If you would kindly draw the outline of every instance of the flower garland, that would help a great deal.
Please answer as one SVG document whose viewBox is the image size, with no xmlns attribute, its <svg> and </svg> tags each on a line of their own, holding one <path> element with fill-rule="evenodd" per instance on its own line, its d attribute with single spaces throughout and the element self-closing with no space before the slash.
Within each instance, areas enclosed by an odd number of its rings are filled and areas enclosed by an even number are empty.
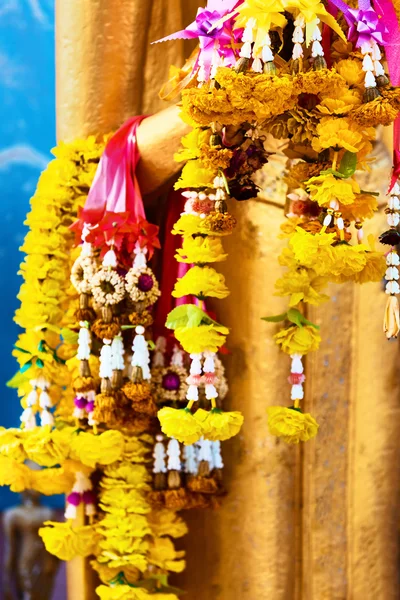
<svg viewBox="0 0 400 600">
<path fill-rule="evenodd" d="M 225 259 L 220 237 L 215 236 L 217 218 L 223 229 L 217 233 L 227 233 L 225 199 L 229 195 L 241 201 L 255 197 L 258 190 L 251 176 L 267 161 L 264 143 L 266 133 L 282 140 L 285 154 L 290 158 L 286 215 L 289 219 L 282 227 L 282 235 L 290 241 L 279 260 L 288 270 L 276 285 L 276 294 L 290 298 L 286 313 L 264 320 L 289 323 L 275 335 L 276 344 L 293 360 L 290 375 L 292 408 L 270 407 L 267 412 L 270 432 L 291 444 L 316 436 L 319 427 L 314 418 L 301 410 L 305 379 L 303 357 L 318 349 L 321 339 L 318 326 L 308 321 L 304 313 L 307 304 L 318 305 L 329 299 L 323 292 L 328 283 L 380 281 L 386 271 L 389 299 L 385 328 L 388 335 L 397 334 L 400 320 L 398 316 L 398 277 L 395 230 L 398 220 L 398 188 L 393 189 L 387 212 L 390 229 L 380 239 L 393 247 L 386 261 L 382 253 L 375 250 L 375 240 L 363 238 L 363 222 L 377 211 L 376 193 L 359 189 L 355 171 L 368 169 L 376 126 L 390 124 L 398 115 L 400 91 L 391 85 L 384 68 L 385 52 L 391 67 L 393 63 L 388 33 L 400 40 L 399 28 L 390 11 L 371 6 L 368 11 L 352 10 L 341 0 L 332 1 L 344 16 L 344 31 L 335 19 L 334 8 L 327 10 L 321 2 L 310 3 L 287 0 L 270 4 L 246 0 L 230 8 L 221 2 L 210 2 L 198 12 L 197 23 L 208 17 L 208 36 L 217 38 L 222 25 L 238 50 L 239 58 L 224 67 L 215 53 L 206 78 L 197 60 L 182 96 L 182 117 L 193 126 L 193 131 L 182 140 L 183 150 L 175 157 L 186 162 L 176 187 L 186 189 L 187 205 L 173 232 L 185 237 L 177 258 L 193 265 L 188 274 L 176 283 L 174 295 L 194 294 L 201 303 L 206 295 L 222 298 L 227 294 L 224 280 L 207 263 Z M 197 307 L 182 306 L 172 312 L 167 322 L 185 349 L 193 354 L 192 384 L 196 383 L 202 372 L 198 353 L 218 349 L 224 343 L 227 332 Z M 189 385 L 187 409 L 163 408 L 159 414 L 163 431 L 188 444 L 196 442 L 201 434 L 210 440 L 217 439 L 216 422 L 202 410 L 192 415 L 190 411 L 196 399 L 195 387 Z M 293 27 L 292 40 L 277 35 L 290 21 Z M 221 438 L 236 433 L 239 427 L 229 428 L 228 418 Z M 190 27 L 185 31 L 201 39 L 205 32 Z M 358 21 L 366 25 L 357 29 Z"/>
<path fill-rule="evenodd" d="M 69 283 L 70 258 L 73 242 L 69 227 L 78 211 L 82 207 L 94 176 L 104 143 L 91 138 L 67 144 L 61 144 L 53 150 L 55 158 L 41 175 L 36 192 L 31 201 L 31 210 L 26 219 L 29 230 L 21 250 L 26 253 L 20 272 L 24 280 L 18 296 L 21 302 L 20 308 L 16 311 L 15 322 L 26 331 L 20 334 L 13 352 L 20 366 L 20 370 L 7 385 L 17 389 L 24 409 L 21 420 L 25 428 L 33 428 L 37 425 L 36 414 L 40 412 L 40 424 L 52 425 L 54 420 L 52 407 L 60 403 L 67 402 L 63 388 L 68 386 L 70 379 L 66 361 L 71 355 L 71 347 L 65 344 L 62 339 L 63 327 L 70 327 L 74 322 L 74 311 Z"/>
</svg>

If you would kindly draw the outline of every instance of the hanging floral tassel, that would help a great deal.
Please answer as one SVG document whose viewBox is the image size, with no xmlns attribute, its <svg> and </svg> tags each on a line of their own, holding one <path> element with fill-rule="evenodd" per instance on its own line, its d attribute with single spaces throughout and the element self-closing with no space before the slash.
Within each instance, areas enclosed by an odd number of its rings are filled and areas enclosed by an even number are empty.
<svg viewBox="0 0 400 600">
<path fill-rule="evenodd" d="M 380 242 L 391 246 L 390 250 L 386 256 L 387 269 L 385 275 L 386 283 L 385 290 L 388 297 L 384 319 L 384 332 L 389 340 L 398 336 L 400 328 L 399 303 L 398 298 L 400 291 L 399 280 L 400 276 L 399 271 L 400 259 L 396 247 L 400 241 L 400 236 L 397 228 L 400 221 L 400 186 L 397 181 L 391 190 L 388 201 L 388 205 L 385 211 L 387 216 L 387 222 L 390 228 L 380 236 Z"/>
<path fill-rule="evenodd" d="M 68 520 L 75 520 L 77 517 L 77 509 L 82 502 L 85 506 L 85 514 L 91 518 L 95 515 L 95 497 L 93 491 L 93 487 L 90 478 L 81 471 L 77 471 L 75 477 L 75 482 L 70 494 L 67 497 L 67 502 L 65 514 L 65 518 Z"/>
</svg>

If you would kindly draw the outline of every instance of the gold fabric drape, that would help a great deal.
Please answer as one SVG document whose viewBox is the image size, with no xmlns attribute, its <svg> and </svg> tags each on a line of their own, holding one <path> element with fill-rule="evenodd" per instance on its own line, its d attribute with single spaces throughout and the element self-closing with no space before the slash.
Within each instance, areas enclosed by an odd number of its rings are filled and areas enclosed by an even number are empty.
<svg viewBox="0 0 400 600">
<path fill-rule="evenodd" d="M 399 450 L 400 446 L 398 343 L 385 341 L 380 323 L 385 299 L 380 283 L 357 288 L 350 285 L 332 288 L 333 301 L 311 313 L 310 317 L 322 326 L 323 343 L 319 352 L 307 358 L 306 410 L 311 410 L 321 426 L 318 438 L 302 447 L 289 447 L 267 434 L 265 407 L 287 401 L 289 359 L 279 353 L 271 338 L 274 326 L 259 321 L 261 316 L 282 312 L 285 304 L 273 295 L 274 282 L 280 271 L 276 259 L 283 242 L 277 239 L 282 209 L 260 199 L 234 206 L 239 228 L 228 242 L 230 255 L 223 268 L 232 293 L 223 306 L 223 322 L 232 327 L 227 364 L 231 387 L 229 408 L 243 410 L 246 419 L 242 434 L 224 445 L 225 472 L 229 494 L 219 511 L 191 512 L 185 515 L 191 530 L 184 543 L 188 554 L 188 569 L 176 582 L 188 591 L 187 600 L 392 600 L 398 599 Z M 162 107 L 156 95 L 161 83 L 167 79 L 169 63 L 182 64 L 184 49 L 181 41 L 151 47 L 148 43 L 176 30 L 191 20 L 200 2 L 186 0 L 57 0 L 57 120 L 60 141 L 111 131 L 130 115 L 155 111 Z M 76 560 L 69 568 L 69 600 L 88 600 L 94 596 L 88 568 Z M 378 216 L 373 226 L 376 231 L 383 227 L 384 219 Z"/>
</svg>

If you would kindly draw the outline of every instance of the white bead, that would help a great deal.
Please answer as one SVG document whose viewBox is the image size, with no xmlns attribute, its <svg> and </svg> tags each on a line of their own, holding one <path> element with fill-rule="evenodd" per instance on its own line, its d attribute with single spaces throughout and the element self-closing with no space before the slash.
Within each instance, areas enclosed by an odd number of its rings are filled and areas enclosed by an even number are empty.
<svg viewBox="0 0 400 600">
<path fill-rule="evenodd" d="M 184 467 L 185 472 L 191 474 L 196 475 L 198 471 L 198 465 L 196 449 L 195 445 L 186 445 L 183 450 L 185 462 Z"/>
<path fill-rule="evenodd" d="M 292 55 L 293 60 L 297 60 L 303 57 L 303 49 L 301 44 L 297 43 L 295 44 L 294 45 Z"/>
<path fill-rule="evenodd" d="M 112 359 L 111 340 L 104 339 L 103 342 L 104 344 L 101 349 L 100 354 L 100 365 L 99 374 L 101 378 L 112 378 L 112 366 L 111 361 Z"/>
<path fill-rule="evenodd" d="M 295 27 L 299 27 L 304 28 L 305 26 L 305 20 L 303 16 L 304 15 L 299 14 L 295 20 L 294 23 Z"/>
<path fill-rule="evenodd" d="M 324 219 L 323 224 L 325 227 L 329 227 L 330 224 L 332 220 L 332 216 L 328 214 L 329 215 L 326 215 Z"/>
<path fill-rule="evenodd" d="M 103 266 L 105 267 L 109 267 L 116 268 L 118 264 L 116 255 L 114 251 L 115 250 L 110 249 L 105 255 L 103 259 Z"/>
<path fill-rule="evenodd" d="M 359 243 L 362 243 L 362 241 L 364 238 L 364 232 L 362 228 L 358 230 L 357 231 L 357 239 Z"/>
<path fill-rule="evenodd" d="M 41 427 L 49 425 L 52 426 L 54 425 L 54 418 L 51 412 L 46 409 L 44 409 L 41 413 Z"/>
<path fill-rule="evenodd" d="M 315 58 L 321 56 L 323 57 L 324 55 L 323 47 L 319 41 L 314 41 L 312 45 L 312 57 Z"/>
<path fill-rule="evenodd" d="M 112 342 L 111 348 L 112 350 L 112 370 L 119 370 L 123 371 L 125 366 L 124 359 L 124 354 L 125 352 L 122 337 L 120 336 L 115 336 Z"/>
<path fill-rule="evenodd" d="M 262 50 L 262 60 L 265 62 L 271 62 L 274 60 L 274 56 L 270 47 L 266 45 L 265 45 Z"/>
<path fill-rule="evenodd" d="M 397 195 L 393 195 L 389 197 L 388 202 L 388 207 L 393 210 L 399 210 L 400 208 L 400 201 Z"/>
<path fill-rule="evenodd" d="M 252 50 L 252 44 L 249 42 L 245 42 L 247 43 L 244 43 L 240 51 L 240 57 L 249 59 L 251 58 Z"/>
<path fill-rule="evenodd" d="M 224 465 L 221 454 L 221 442 L 219 441 L 215 441 L 211 442 L 211 448 L 213 460 L 213 464 L 215 469 L 221 469 L 225 466 Z"/>
<path fill-rule="evenodd" d="M 92 484 L 90 478 L 84 473 L 80 471 L 77 471 L 75 475 L 75 482 L 72 491 L 80 493 L 91 490 L 92 488 Z"/>
<path fill-rule="evenodd" d="M 198 387 L 194 385 L 189 385 L 186 395 L 186 399 L 190 401 L 198 401 L 199 397 L 198 391 Z"/>
<path fill-rule="evenodd" d="M 390 266 L 392 266 L 390 265 L 396 266 L 400 265 L 400 259 L 399 255 L 395 252 L 391 251 L 393 252 L 389 252 L 386 258 L 386 264 Z"/>
<path fill-rule="evenodd" d="M 207 384 L 205 385 L 205 389 L 206 399 L 209 400 L 215 399 L 218 397 L 218 393 L 214 385 L 212 384 Z"/>
<path fill-rule="evenodd" d="M 175 470 L 180 471 L 181 469 L 180 452 L 180 448 L 179 443 L 175 438 L 171 438 L 168 444 L 167 450 L 168 460 L 168 464 L 167 466 L 168 470 Z"/>
<path fill-rule="evenodd" d="M 302 361 L 302 355 L 296 354 L 292 355 L 291 356 L 292 361 L 291 366 L 291 373 L 298 374 L 302 374 L 304 371 L 304 367 Z"/>
<path fill-rule="evenodd" d="M 38 395 L 36 390 L 31 390 L 31 391 L 26 398 L 26 403 L 28 407 L 31 407 L 36 405 L 38 399 Z"/>
<path fill-rule="evenodd" d="M 374 64 L 374 69 L 376 77 L 385 75 L 385 73 L 384 69 L 382 65 L 379 61 L 375 61 Z"/>
<path fill-rule="evenodd" d="M 257 73 L 262 73 L 263 71 L 263 66 L 262 62 L 260 58 L 255 58 L 253 61 L 252 66 L 252 70 Z"/>
<path fill-rule="evenodd" d="M 399 213 L 388 213 L 387 216 L 387 222 L 390 227 L 397 227 L 400 221 L 400 217 Z"/>
<path fill-rule="evenodd" d="M 291 400 L 301 400 L 304 398 L 304 394 L 303 385 L 301 384 L 294 384 L 296 385 L 292 385 L 291 392 Z"/>
<path fill-rule="evenodd" d="M 373 71 L 374 69 L 374 65 L 371 56 L 368 54 L 367 53 L 364 57 L 363 61 L 362 66 L 363 71 L 367 72 L 368 71 Z"/>
<path fill-rule="evenodd" d="M 199 449 L 198 460 L 201 461 L 205 461 L 211 463 L 212 463 L 213 460 L 211 448 L 211 441 L 203 439 L 201 439 L 198 443 Z"/>
<path fill-rule="evenodd" d="M 191 358 L 190 373 L 192 375 L 201 375 L 202 371 L 202 363 L 201 365 L 202 354 L 191 354 L 190 357 Z"/>
<path fill-rule="evenodd" d="M 398 282 L 394 280 L 387 282 L 385 292 L 390 295 L 391 294 L 399 294 L 400 292 L 400 288 Z"/>
<path fill-rule="evenodd" d="M 364 43 L 363 43 L 361 47 L 361 53 L 364 55 L 368 53 L 372 53 L 374 50 L 373 44 L 369 41 Z"/>
<path fill-rule="evenodd" d="M 160 440 L 155 445 L 153 453 L 154 462 L 153 467 L 153 473 L 165 473 L 167 470 L 165 462 L 166 453 L 164 445 Z M 161 437 L 161 440 L 164 439 L 159 435 L 157 438 Z"/>
<path fill-rule="evenodd" d="M 292 42 L 295 43 L 300 43 L 300 44 L 304 42 L 304 35 L 303 28 L 299 27 L 295 27 L 294 32 L 292 38 Z"/>
<path fill-rule="evenodd" d="M 376 80 L 374 75 L 372 72 L 368 71 L 369 72 L 366 72 L 364 83 L 366 88 L 375 87 L 376 87 Z"/>
<path fill-rule="evenodd" d="M 397 180 L 393 187 L 391 191 L 391 195 L 400 195 L 400 186 L 398 181 Z"/>
<path fill-rule="evenodd" d="M 381 51 L 378 44 L 375 42 L 373 42 L 372 45 L 371 53 L 374 60 L 380 60 L 382 57 Z"/>
<path fill-rule="evenodd" d="M 86 411 L 77 407 L 75 407 L 73 413 L 73 417 L 77 419 L 81 419 L 85 418 L 85 413 Z"/>
<path fill-rule="evenodd" d="M 385 279 L 389 281 L 394 280 L 398 280 L 399 278 L 399 271 L 397 267 L 395 266 L 391 266 L 387 268 L 385 275 Z"/>
<path fill-rule="evenodd" d="M 95 515 L 96 511 L 95 506 L 92 504 L 86 504 L 85 507 L 85 512 L 86 516 L 91 516 Z"/>
<path fill-rule="evenodd" d="M 342 217 L 338 217 L 336 221 L 337 227 L 338 225 L 339 230 L 343 230 L 344 228 L 344 221 Z"/>
<path fill-rule="evenodd" d="M 39 399 L 39 404 L 42 409 L 44 409 L 51 408 L 53 405 L 50 397 L 47 391 L 43 390 L 40 394 Z"/>
<path fill-rule="evenodd" d="M 317 26 L 314 30 L 313 35 L 312 33 L 311 40 L 313 41 L 317 41 L 321 42 L 322 40 L 322 36 L 320 28 Z"/>
<path fill-rule="evenodd" d="M 68 503 L 64 514 L 65 519 L 70 520 L 75 520 L 77 517 L 77 507 L 76 507 L 73 505 Z"/>
</svg>

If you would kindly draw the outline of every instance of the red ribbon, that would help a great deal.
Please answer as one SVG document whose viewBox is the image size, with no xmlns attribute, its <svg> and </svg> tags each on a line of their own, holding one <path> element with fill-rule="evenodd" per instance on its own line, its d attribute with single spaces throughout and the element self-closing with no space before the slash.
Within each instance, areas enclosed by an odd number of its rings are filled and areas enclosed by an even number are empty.
<svg viewBox="0 0 400 600">
<path fill-rule="evenodd" d="M 141 116 L 131 118 L 123 124 L 108 142 L 99 163 L 96 174 L 83 210 L 80 212 L 78 221 L 71 227 L 77 234 L 77 244 L 81 239 L 84 223 L 91 225 L 91 230 L 85 240 L 102 249 L 103 255 L 111 245 L 119 252 L 119 260 L 124 264 L 128 264 L 137 240 L 142 247 L 147 247 L 150 258 L 155 248 L 159 248 L 158 227 L 150 224 L 146 221 L 142 196 L 136 174 L 136 170 L 140 157 L 136 136 L 137 128 L 146 117 Z"/>
</svg>

